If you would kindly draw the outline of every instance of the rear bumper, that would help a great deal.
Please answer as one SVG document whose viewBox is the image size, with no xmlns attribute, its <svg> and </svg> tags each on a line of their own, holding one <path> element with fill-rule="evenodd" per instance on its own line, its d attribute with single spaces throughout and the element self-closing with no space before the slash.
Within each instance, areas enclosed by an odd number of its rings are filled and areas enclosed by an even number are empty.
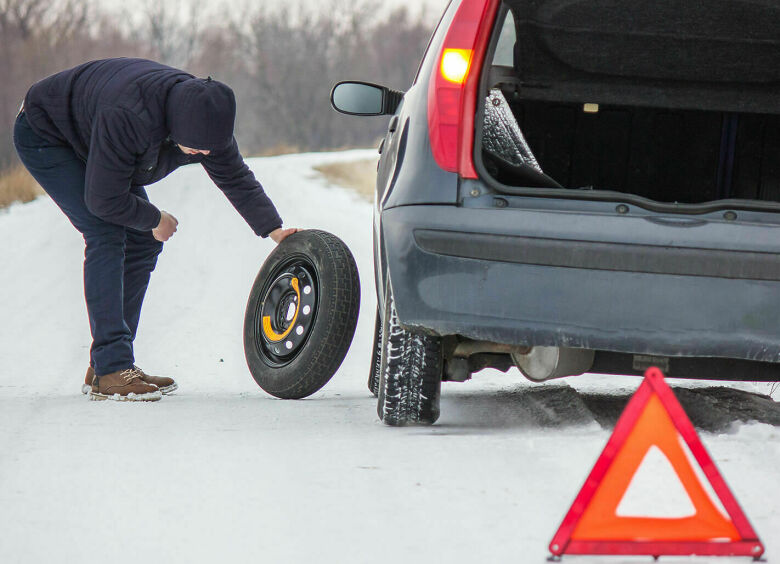
<svg viewBox="0 0 780 564">
<path fill-rule="evenodd" d="M 389 272 L 399 317 L 404 324 L 442 335 L 457 334 L 476 339 L 513 344 L 560 346 L 650 355 L 714 357 L 780 362 L 780 247 L 775 226 L 701 221 L 683 228 L 640 217 L 608 217 L 601 214 L 578 214 L 533 210 L 481 209 L 421 204 L 382 210 L 381 223 Z"/>
</svg>

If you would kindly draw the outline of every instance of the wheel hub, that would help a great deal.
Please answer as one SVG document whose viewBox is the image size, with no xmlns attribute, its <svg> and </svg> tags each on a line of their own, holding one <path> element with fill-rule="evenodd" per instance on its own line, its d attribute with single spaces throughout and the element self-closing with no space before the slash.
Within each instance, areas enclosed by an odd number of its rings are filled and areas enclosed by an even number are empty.
<svg viewBox="0 0 780 564">
<path fill-rule="evenodd" d="M 270 285 L 264 296 L 260 310 L 260 323 L 261 347 L 270 358 L 278 362 L 289 362 L 302 348 L 313 325 L 317 302 L 316 284 L 312 274 L 302 265 L 290 265 L 279 273 Z"/>
</svg>

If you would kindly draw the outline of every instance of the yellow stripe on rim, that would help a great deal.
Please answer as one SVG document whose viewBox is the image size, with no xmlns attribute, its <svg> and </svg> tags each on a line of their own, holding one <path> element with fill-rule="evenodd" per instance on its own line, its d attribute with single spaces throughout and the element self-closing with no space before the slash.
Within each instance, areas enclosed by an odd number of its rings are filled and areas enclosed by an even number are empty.
<svg viewBox="0 0 780 564">
<path fill-rule="evenodd" d="M 265 335 L 271 342 L 277 342 L 282 340 L 292 331 L 298 316 L 301 300 L 299 286 L 297 278 L 293 277 L 291 284 L 296 292 L 297 297 L 295 314 L 292 321 L 286 331 L 281 334 L 276 333 L 272 328 L 270 316 L 264 316 L 262 319 L 262 327 Z"/>
</svg>

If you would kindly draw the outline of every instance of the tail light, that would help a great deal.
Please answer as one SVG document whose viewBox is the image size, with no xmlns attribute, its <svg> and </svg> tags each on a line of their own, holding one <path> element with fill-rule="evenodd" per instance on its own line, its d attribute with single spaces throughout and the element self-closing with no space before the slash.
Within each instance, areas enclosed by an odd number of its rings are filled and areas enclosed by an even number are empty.
<svg viewBox="0 0 780 564">
<path fill-rule="evenodd" d="M 456 12 L 447 32 L 437 59 L 429 85 L 428 98 L 428 124 L 432 151 L 437 164 L 444 170 L 458 173 L 465 178 L 477 178 L 473 160 L 474 126 L 479 77 L 500 0 L 463 0 Z"/>
</svg>

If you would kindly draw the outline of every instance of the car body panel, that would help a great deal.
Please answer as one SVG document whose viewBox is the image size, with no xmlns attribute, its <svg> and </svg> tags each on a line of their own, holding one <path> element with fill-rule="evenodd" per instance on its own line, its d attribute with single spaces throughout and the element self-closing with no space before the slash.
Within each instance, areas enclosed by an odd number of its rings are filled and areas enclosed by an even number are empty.
<svg viewBox="0 0 780 564">
<path fill-rule="evenodd" d="M 453 206 L 406 206 L 384 211 L 381 223 L 397 312 L 404 324 L 442 335 L 456 334 L 480 340 L 521 345 L 560 346 L 668 356 L 709 356 L 780 362 L 780 317 L 775 314 L 780 288 L 779 249 L 767 250 L 763 256 L 776 264 L 761 279 L 661 273 L 664 262 L 653 272 L 642 272 L 616 257 L 613 269 L 599 269 L 541 264 L 491 255 L 489 246 L 513 235 L 518 246 L 525 240 L 557 241 L 563 244 L 563 256 L 574 260 L 585 252 L 589 242 L 602 241 L 611 233 L 630 233 L 648 249 L 687 249 L 694 264 L 696 251 L 714 252 L 713 241 L 731 239 L 724 247 L 733 248 L 736 255 L 752 236 L 770 248 L 769 238 L 777 232 L 777 226 L 724 224 L 713 220 L 694 227 L 670 227 L 647 219 L 537 210 L 475 209 Z M 468 234 L 481 234 L 484 259 L 461 243 Z M 442 242 L 451 234 L 452 248 L 431 243 L 430 233 L 438 233 Z M 669 268 L 679 267 L 678 256 L 668 253 Z M 672 229 L 684 232 L 672 242 L 667 235 Z"/>
<path fill-rule="evenodd" d="M 375 280 L 379 309 L 383 310 L 386 265 L 380 227 L 382 210 L 398 206 L 431 203 L 456 203 L 458 196 L 458 174 L 444 171 L 437 166 L 432 153 L 428 136 L 427 103 L 428 81 L 448 27 L 461 0 L 454 0 L 449 4 L 432 36 L 425 54 L 422 59 L 414 83 L 406 93 L 395 114 L 390 118 L 386 135 L 381 144 L 381 155 L 378 167 L 375 199 L 373 239 L 375 262 Z M 405 160 L 407 153 L 413 157 Z"/>
</svg>

